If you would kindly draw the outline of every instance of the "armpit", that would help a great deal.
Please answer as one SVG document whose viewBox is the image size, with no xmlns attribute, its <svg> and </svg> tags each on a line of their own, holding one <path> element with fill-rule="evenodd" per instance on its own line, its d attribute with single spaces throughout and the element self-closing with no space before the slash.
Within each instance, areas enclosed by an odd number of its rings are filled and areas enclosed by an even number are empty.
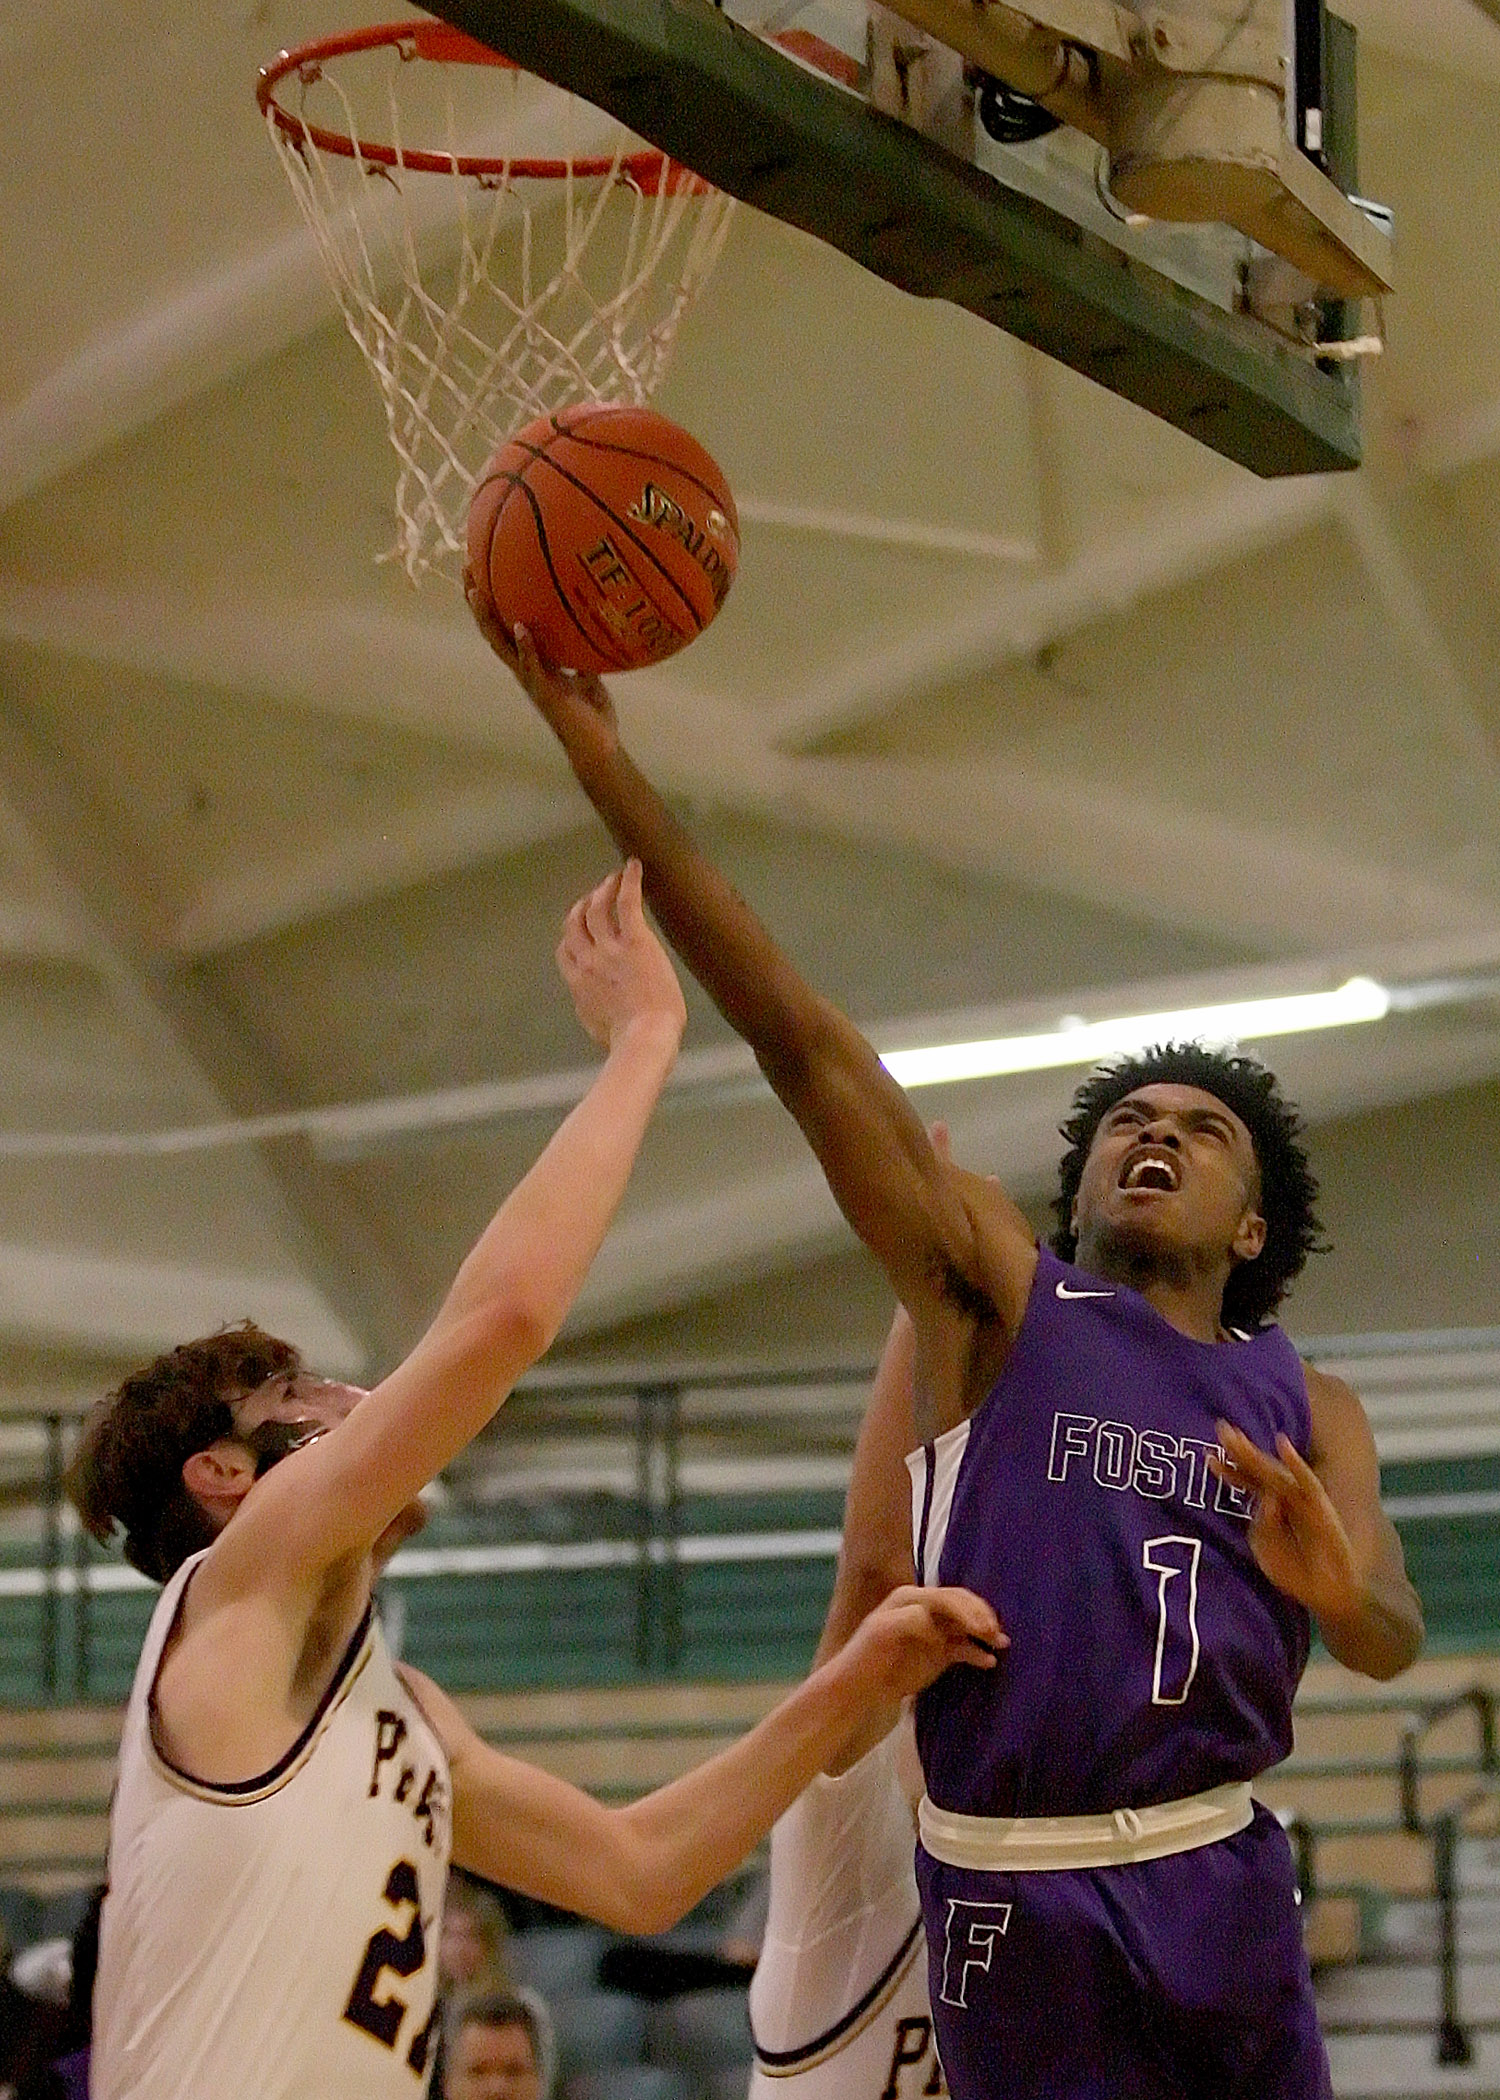
<svg viewBox="0 0 1500 2100">
<path fill-rule="evenodd" d="M 935 1283 L 938 1297 L 976 1322 L 989 1321 L 998 1318 L 998 1309 L 990 1293 L 950 1262 L 941 1260 L 936 1263 Z"/>
</svg>

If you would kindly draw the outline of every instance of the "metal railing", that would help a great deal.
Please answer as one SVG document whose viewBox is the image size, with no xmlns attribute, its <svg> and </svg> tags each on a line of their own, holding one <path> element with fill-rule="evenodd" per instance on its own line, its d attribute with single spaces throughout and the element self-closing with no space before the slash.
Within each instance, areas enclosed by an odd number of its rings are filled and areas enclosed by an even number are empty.
<svg viewBox="0 0 1500 2100">
<path fill-rule="evenodd" d="M 684 1654 L 684 1515 L 694 1436 L 701 1432 L 704 1405 L 717 1399 L 726 1417 L 754 1398 L 765 1406 L 760 1452 L 796 1447 L 809 1402 L 832 1391 L 843 1395 L 844 1420 L 826 1448 L 847 1463 L 871 1367 L 866 1362 L 769 1371 L 753 1366 L 652 1365 L 599 1371 L 583 1367 L 538 1370 L 519 1388 L 497 1425 L 447 1476 L 459 1501 L 476 1451 L 500 1458 L 516 1423 L 531 1409 L 584 1417 L 605 1403 L 615 1408 L 620 1477 L 612 1491 L 610 1566 L 629 1564 L 634 1584 L 633 1623 L 628 1637 L 632 1666 L 643 1673 L 672 1672 Z M 99 1620 L 109 1620 L 100 1598 L 129 1583 L 131 1573 L 80 1535 L 63 1510 L 60 1481 L 76 1419 L 61 1411 L 0 1412 L 0 1495 L 30 1498 L 34 1529 L 23 1567 L 0 1551 L 0 1597 L 27 1595 L 36 1602 L 31 1683 L 37 1700 L 88 1699 L 99 1685 Z M 1349 1366 L 1370 1389 L 1371 1415 L 1401 1457 L 1451 1448 L 1443 1439 L 1460 1430 L 1465 1451 L 1489 1424 L 1500 1446 L 1500 1329 L 1474 1332 L 1332 1338 L 1304 1345 L 1309 1360 Z M 1500 1516 L 1499 1482 L 1493 1487 L 1399 1497 L 1393 1513 L 1415 1523 L 1418 1545 L 1436 1522 Z"/>
<path fill-rule="evenodd" d="M 1440 2066 L 1463 2066 L 1474 2062 L 1472 2028 L 1463 2020 L 1460 2003 L 1459 1890 L 1458 1849 L 1468 1818 L 1483 1805 L 1500 1800 L 1500 1759 L 1497 1755 L 1495 1696 L 1485 1687 L 1476 1684 L 1413 1713 L 1403 1731 L 1400 1752 L 1400 1795 L 1403 1826 L 1413 1835 L 1427 1838 L 1432 1849 L 1434 1897 L 1437 1915 L 1439 1999 L 1435 2054 Z M 1466 1709 L 1475 1715 L 1477 1782 L 1459 1798 L 1428 1817 L 1422 1812 L 1422 1750 L 1433 1730 Z"/>
<path fill-rule="evenodd" d="M 1301 1811 L 1284 1811 L 1279 1818 L 1293 1849 L 1299 1893 L 1306 1911 L 1325 1893 L 1320 1872 L 1320 1851 L 1328 1839 L 1402 1831 L 1429 1847 L 1437 1933 L 1436 1964 L 1438 1995 L 1433 2024 L 1435 2061 L 1442 2066 L 1464 2066 L 1475 2060 L 1472 2026 L 1461 2014 L 1461 1981 L 1459 1848 L 1470 1817 L 1481 1807 L 1500 1804 L 1500 1746 L 1497 1742 L 1497 1697 L 1487 1686 L 1475 1683 L 1447 1696 L 1423 1700 L 1397 1697 L 1299 1700 L 1297 1711 L 1300 1720 L 1382 1715 L 1401 1718 L 1394 1761 L 1373 1760 L 1361 1768 L 1352 1760 L 1342 1761 L 1347 1768 L 1389 1773 L 1395 1784 L 1395 1814 L 1391 1819 L 1369 1818 L 1338 1822 L 1310 1817 Z M 1465 1712 L 1474 1716 L 1473 1748 L 1470 1753 L 1430 1752 L 1430 1739 L 1436 1730 Z M 1472 1780 L 1459 1797 L 1428 1813 L 1424 1803 L 1424 1780 Z"/>
<path fill-rule="evenodd" d="M 1422 1702 L 1396 1696 L 1298 1698 L 1295 1710 L 1298 1722 L 1383 1716 L 1400 1722 L 1398 1745 L 1394 1759 L 1376 1757 L 1363 1761 L 1346 1756 L 1335 1760 L 1331 1771 L 1293 1752 L 1294 1769 L 1303 1777 L 1390 1775 L 1396 1789 L 1391 1817 L 1336 1819 L 1310 1817 L 1301 1810 L 1282 1811 L 1279 1818 L 1295 1853 L 1298 1890 L 1304 1904 L 1310 1906 L 1323 1892 L 1320 1869 L 1321 1847 L 1329 1838 L 1403 1830 L 1422 1838 L 1427 1834 L 1407 1806 L 1420 1796 L 1420 1753 L 1431 1726 L 1484 1694 L 1477 1686 L 1446 1700 Z"/>
<path fill-rule="evenodd" d="M 439 1572 L 446 1556 L 458 1570 L 610 1566 L 625 1575 L 628 1599 L 618 1627 L 631 1669 L 644 1677 L 669 1677 L 682 1667 L 685 1649 L 685 1576 L 695 1562 L 751 1550 L 754 1539 L 688 1535 L 706 1495 L 734 1493 L 735 1466 L 765 1475 L 767 1462 L 808 1452 L 811 1421 L 825 1487 L 851 1455 L 871 1366 L 853 1363 L 772 1371 L 752 1367 L 655 1366 L 601 1373 L 586 1369 L 537 1372 L 520 1387 L 497 1424 L 445 1476 L 449 1498 L 479 1524 L 505 1500 L 555 1506 L 573 1490 L 529 1489 L 527 1472 L 506 1474 L 518 1449 L 565 1455 L 592 1436 L 598 1479 L 608 1479 L 609 1521 L 577 1541 L 516 1541 L 514 1526 L 491 1525 L 492 1545 L 397 1556 L 388 1583 L 399 1613 L 411 1591 L 403 1576 Z M 1500 1744 L 1494 1693 L 1477 1684 L 1446 1698 L 1298 1702 L 1302 1717 L 1352 1712 L 1402 1716 L 1397 1750 L 1372 1765 L 1395 1782 L 1393 1817 L 1368 1828 L 1405 1831 L 1430 1847 L 1437 1930 L 1436 2057 L 1447 2066 L 1473 2061 L 1472 2023 L 1463 2019 L 1459 1902 L 1459 1849 L 1472 1818 L 1500 1800 Z M 32 1509 L 35 1545 L 24 1566 L 0 1566 L 0 1595 L 36 1599 L 32 1680 L 39 1703 L 88 1700 L 96 1694 L 100 1598 L 141 1581 L 98 1547 L 65 1514 L 61 1481 L 78 1420 L 62 1411 L 0 1416 L 0 1436 L 21 1429 L 27 1449 L 6 1468 L 12 1506 L 24 1495 Z M 1306 1902 L 1319 1895 L 1319 1846 L 1353 1826 L 1296 1813 L 1285 1818 Z M 1472 1745 L 1459 1754 L 1432 1746 L 1434 1732 L 1463 1714 L 1473 1717 Z M 837 1537 L 825 1524 L 821 1531 L 790 1535 L 786 1552 L 831 1555 Z M 1430 1805 L 1432 1791 L 1442 1779 L 1464 1787 L 1458 1799 Z M 767 1493 L 760 1522 L 776 1525 L 774 1497 Z M 532 1469 L 538 1482 L 558 1476 L 543 1462 Z M 588 1465 L 568 1476 L 588 1487 Z M 504 1493 L 484 1498 L 502 1475 Z M 719 1466 L 721 1488 L 705 1485 Z"/>
<path fill-rule="evenodd" d="M 439 1529 L 462 1516 L 467 1545 L 399 1553 L 387 1572 L 387 1588 L 399 1596 L 407 1579 L 433 1574 L 608 1567 L 628 1573 L 633 1592 L 628 1661 L 643 1676 L 672 1675 L 684 1653 L 684 1572 L 689 1563 L 763 1555 L 768 1539 L 684 1539 L 684 1509 L 735 1494 L 737 1480 L 776 1469 L 793 1488 L 810 1478 L 841 1491 L 873 1366 L 857 1363 L 781 1370 L 687 1366 L 608 1374 L 562 1370 L 536 1374 L 518 1389 L 496 1424 L 442 1478 Z M 150 1587 L 118 1557 L 95 1545 L 66 1508 L 61 1483 L 79 1418 L 61 1412 L 29 1411 L 0 1416 L 0 1436 L 23 1432 L 30 1479 L 9 1481 L 13 1509 L 22 1498 L 30 1507 L 34 1543 L 0 1567 L 0 1599 L 36 1599 L 30 1680 L 36 1703 L 87 1702 L 102 1688 L 96 1643 L 99 1599 L 107 1593 Z M 785 1557 L 832 1555 L 837 1537 L 827 1525 L 784 1539 Z M 550 1544 L 542 1515 L 576 1509 L 582 1539 Z M 752 1529 L 777 1525 L 775 1494 L 742 1492 Z M 543 1537 L 516 1544 L 515 1511 L 527 1512 Z M 584 1461 L 561 1468 L 569 1484 L 559 1489 L 557 1457 L 584 1449 Z M 518 1450 L 526 1460 L 513 1475 L 506 1470 Z"/>
<path fill-rule="evenodd" d="M 1500 1773 L 1500 1759 L 1497 1755 L 1495 1696 L 1486 1688 L 1476 1684 L 1447 1697 L 1413 1709 L 1402 1731 L 1399 1758 L 1400 1809 L 1403 1826 L 1414 1835 L 1425 1835 L 1434 1820 L 1424 1816 L 1421 1795 L 1421 1752 L 1433 1730 L 1455 1716 L 1468 1710 L 1474 1714 L 1476 1726 L 1475 1764 L 1482 1775 Z"/>
</svg>

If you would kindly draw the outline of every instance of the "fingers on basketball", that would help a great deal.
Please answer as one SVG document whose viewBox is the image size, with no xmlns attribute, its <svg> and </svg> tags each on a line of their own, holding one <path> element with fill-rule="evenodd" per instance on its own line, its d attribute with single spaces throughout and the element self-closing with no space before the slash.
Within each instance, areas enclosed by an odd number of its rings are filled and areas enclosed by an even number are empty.
<svg viewBox="0 0 1500 2100">
<path fill-rule="evenodd" d="M 702 632 L 721 607 L 738 566 L 739 530 L 733 498 L 720 468 L 692 436 L 649 408 L 582 404 L 535 419 L 496 452 L 475 487 L 468 518 L 467 553 L 471 605 L 483 625 L 491 616 L 510 633 L 524 623 L 545 666 L 590 673 L 627 670 L 664 661 Z"/>
</svg>

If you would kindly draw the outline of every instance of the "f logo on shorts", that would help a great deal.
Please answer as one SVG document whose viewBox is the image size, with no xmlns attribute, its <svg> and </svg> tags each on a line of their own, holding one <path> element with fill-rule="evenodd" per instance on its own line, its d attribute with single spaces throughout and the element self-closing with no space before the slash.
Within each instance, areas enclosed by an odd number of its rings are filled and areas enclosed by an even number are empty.
<svg viewBox="0 0 1500 2100">
<path fill-rule="evenodd" d="M 944 1965 L 939 1995 L 942 2002 L 966 2010 L 968 1977 L 971 1970 L 990 1971 L 996 1940 L 1006 1934 L 1013 1906 L 1008 1903 L 982 1903 L 949 1898 L 945 1938 Z"/>
</svg>

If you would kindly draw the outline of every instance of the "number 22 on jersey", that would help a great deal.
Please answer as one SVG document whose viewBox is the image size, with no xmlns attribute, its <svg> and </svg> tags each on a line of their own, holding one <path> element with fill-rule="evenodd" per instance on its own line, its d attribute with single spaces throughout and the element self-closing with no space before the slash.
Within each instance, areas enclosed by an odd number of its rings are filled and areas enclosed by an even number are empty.
<svg viewBox="0 0 1500 2100">
<path fill-rule="evenodd" d="M 420 1906 L 420 1893 L 416 1867 L 403 1859 L 393 1866 L 384 1886 L 384 1900 L 398 1911 L 410 1907 L 410 1920 L 402 1937 L 383 1926 L 371 1936 L 342 2017 L 390 2050 L 395 2048 L 409 2002 L 392 1991 L 381 1994 L 382 1980 L 386 1973 L 403 1980 L 417 1975 L 425 1964 L 428 1949 Z M 426 2069 L 433 2025 L 431 2019 L 414 2037 L 405 2060 L 419 2077 Z"/>
</svg>

